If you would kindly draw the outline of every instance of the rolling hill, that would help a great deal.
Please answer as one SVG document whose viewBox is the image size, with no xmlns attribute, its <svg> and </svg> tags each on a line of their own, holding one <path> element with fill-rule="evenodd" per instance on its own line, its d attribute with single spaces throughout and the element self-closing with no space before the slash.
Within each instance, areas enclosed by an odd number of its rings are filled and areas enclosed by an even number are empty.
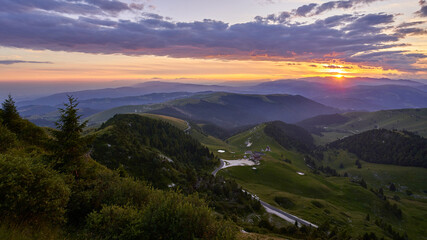
<svg viewBox="0 0 427 240">
<path fill-rule="evenodd" d="M 386 110 L 374 112 L 351 112 L 339 114 L 327 115 L 318 116 L 298 122 L 297 125 L 305 128 L 313 133 L 317 144 L 324 144 L 336 140 L 339 138 L 377 128 L 405 130 L 413 132 L 424 137 L 427 137 L 427 108 L 421 109 L 408 109 Z"/>
<path fill-rule="evenodd" d="M 334 78 L 304 78 L 300 79 L 295 79 L 268 81 L 252 85 L 243 84 L 230 86 L 225 85 L 213 85 L 167 82 L 153 81 L 142 83 L 127 87 L 111 88 L 89 90 L 59 93 L 39 98 L 29 101 L 18 102 L 18 106 L 35 105 L 40 105 L 55 106 L 62 103 L 67 95 L 72 95 L 82 101 L 93 99 L 97 99 L 122 98 L 132 96 L 138 96 L 157 93 L 187 92 L 192 93 L 208 91 L 237 93 L 254 94 L 283 94 L 300 95 L 330 106 L 342 109 L 363 110 L 375 111 L 376 110 L 406 108 L 414 108 L 427 107 L 427 98 L 426 85 L 418 82 L 407 80 L 399 80 L 366 78 L 342 79 L 338 81 Z M 101 101 L 100 104 L 105 104 L 105 101 Z M 121 104 L 124 105 L 130 105 L 131 103 Z M 92 108 L 94 106 L 86 106 Z M 112 107 L 117 106 L 113 104 Z"/>
<path fill-rule="evenodd" d="M 389 109 L 410 108 L 420 108 L 427 107 L 427 93 L 425 90 L 425 85 L 414 82 L 408 83 L 404 81 L 373 79 L 362 81 L 357 81 L 345 79 L 338 83 L 334 80 L 326 78 L 307 81 L 303 79 L 299 80 L 280 80 L 262 83 L 250 89 L 265 94 L 281 93 L 290 94 L 297 94 L 309 98 L 326 105 L 345 110 L 359 110 L 372 111 Z"/>
<path fill-rule="evenodd" d="M 94 98 L 83 100 L 79 102 L 80 113 L 83 117 L 87 117 L 101 111 L 121 106 L 128 105 L 155 104 L 180 98 L 186 98 L 194 95 L 194 93 L 184 92 L 173 92 L 171 93 L 153 93 L 144 95 L 115 98 L 110 97 L 104 98 Z M 56 105 L 26 105 L 18 107 L 18 110 L 22 116 L 26 118 L 40 126 L 44 126 L 53 127 L 56 120 L 59 114 L 58 109 L 62 104 Z"/>
<path fill-rule="evenodd" d="M 256 95 L 225 93 L 213 93 L 209 94 L 197 95 L 186 99 L 181 99 L 160 104 L 119 107 L 95 114 L 87 119 L 93 124 L 99 123 L 105 121 L 116 114 L 123 113 L 140 113 L 144 112 L 171 116 L 183 119 L 199 122 L 208 122 L 226 128 L 231 128 L 259 123 L 270 121 L 279 120 L 292 123 L 310 117 L 322 114 L 336 113 L 338 110 L 318 103 L 301 96 L 285 95 Z"/>
</svg>

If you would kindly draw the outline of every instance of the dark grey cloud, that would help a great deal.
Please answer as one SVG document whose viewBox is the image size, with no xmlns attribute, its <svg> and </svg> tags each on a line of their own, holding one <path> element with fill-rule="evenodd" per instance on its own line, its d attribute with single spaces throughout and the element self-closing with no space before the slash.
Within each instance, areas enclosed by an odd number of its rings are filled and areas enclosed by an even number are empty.
<svg viewBox="0 0 427 240">
<path fill-rule="evenodd" d="M 414 22 L 406 22 L 399 25 L 398 28 L 412 27 L 413 26 L 423 24 L 427 22 L 427 21 L 416 21 Z"/>
<path fill-rule="evenodd" d="M 271 14 L 266 17 L 257 16 L 255 19 L 258 22 L 267 22 L 288 23 L 293 17 L 306 17 L 311 16 L 318 15 L 324 12 L 335 9 L 344 9 L 353 8 L 359 5 L 373 3 L 371 2 L 381 1 L 383 0 L 341 0 L 339 1 L 330 1 L 322 4 L 312 3 L 301 6 L 295 9 L 290 12 L 282 12 L 278 14 Z"/>
<path fill-rule="evenodd" d="M 304 17 L 309 13 L 315 8 L 319 5 L 315 3 L 310 3 L 312 4 L 304 5 L 300 7 L 295 10 L 295 14 L 298 16 L 302 16 Z"/>
<path fill-rule="evenodd" d="M 421 9 L 420 10 L 416 12 L 416 14 L 422 17 L 427 17 L 427 1 L 425 0 L 420 0 L 419 3 L 419 4 L 421 7 Z"/>
<path fill-rule="evenodd" d="M 42 64 L 51 64 L 51 62 L 36 61 L 32 61 L 16 60 L 0 60 L 0 64 L 3 65 L 9 65 L 21 63 L 25 63 Z"/>
<path fill-rule="evenodd" d="M 84 15 L 107 15 L 116 14 L 123 11 L 142 10 L 144 5 L 132 3 L 130 4 L 117 0 L 1 0 L 1 5 L 0 12 L 26 12 L 38 10 L 55 12 L 60 13 Z"/>
</svg>

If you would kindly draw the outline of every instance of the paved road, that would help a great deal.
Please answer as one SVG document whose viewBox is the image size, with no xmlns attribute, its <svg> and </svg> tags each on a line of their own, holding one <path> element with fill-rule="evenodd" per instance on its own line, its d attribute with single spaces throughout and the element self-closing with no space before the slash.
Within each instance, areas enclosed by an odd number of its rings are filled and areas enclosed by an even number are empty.
<svg viewBox="0 0 427 240">
<path fill-rule="evenodd" d="M 303 219 L 297 217 L 284 211 L 272 206 L 269 204 L 261 200 L 255 195 L 250 193 L 245 190 L 246 192 L 250 194 L 255 198 L 259 200 L 261 204 L 266 210 L 268 213 L 273 214 L 291 223 L 295 223 L 296 220 L 301 227 L 301 225 L 310 226 L 315 228 L 319 227 L 318 226 L 307 221 Z M 223 168 L 225 164 L 223 160 L 221 158 L 220 162 L 221 162 L 220 166 L 215 169 L 211 174 L 215 176 L 219 170 Z"/>
<path fill-rule="evenodd" d="M 310 226 L 315 228 L 319 227 L 318 226 L 307 221 L 303 219 L 297 217 L 293 215 L 283 211 L 277 208 L 272 206 L 269 204 L 265 202 L 260 200 L 261 205 L 270 213 L 280 217 L 281 218 L 289 222 L 294 223 L 295 223 L 296 220 L 301 227 L 301 225 Z"/>
<path fill-rule="evenodd" d="M 212 175 L 216 176 L 217 172 L 223 168 L 225 164 L 223 160 L 221 158 L 220 161 L 220 166 L 215 169 L 212 173 Z"/>
<path fill-rule="evenodd" d="M 186 121 L 187 127 L 184 131 L 185 133 L 189 133 L 190 129 L 191 131 L 191 126 L 188 121 Z"/>
</svg>

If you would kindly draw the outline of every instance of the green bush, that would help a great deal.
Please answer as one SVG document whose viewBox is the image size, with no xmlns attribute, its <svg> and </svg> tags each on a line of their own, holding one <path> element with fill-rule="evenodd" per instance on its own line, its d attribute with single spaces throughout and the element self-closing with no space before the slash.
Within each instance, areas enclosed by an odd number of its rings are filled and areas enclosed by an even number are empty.
<svg viewBox="0 0 427 240">
<path fill-rule="evenodd" d="M 274 199 L 276 203 L 280 205 L 282 207 L 288 209 L 293 208 L 295 205 L 295 203 L 289 199 L 285 197 L 280 197 L 276 196 Z"/>
<path fill-rule="evenodd" d="M 140 218 L 141 212 L 134 207 L 127 206 L 123 207 L 114 205 L 112 206 L 105 206 L 98 212 L 93 212 L 88 216 L 86 228 L 89 236 L 93 236 L 100 237 L 103 239 L 126 239 L 130 240 L 135 239 L 141 239 L 144 235 L 141 228 L 136 227 L 140 224 Z"/>
<path fill-rule="evenodd" d="M 49 222 L 55 224 L 59 224 L 64 222 L 65 207 L 69 199 L 70 191 L 63 179 L 58 173 L 35 160 L 23 158 L 6 156 L 0 155 L 0 192 L 2 196 L 0 199 L 0 216 L 5 220 L 19 222 L 37 223 L 40 222 Z"/>
<path fill-rule="evenodd" d="M 128 178 L 121 178 L 118 173 L 110 170 L 103 166 L 93 161 L 88 161 L 82 168 L 79 175 L 79 180 L 72 183 L 72 192 L 69 203 L 67 207 L 67 213 L 70 224 L 79 225 L 83 223 L 86 216 L 93 211 L 99 211 L 102 207 L 102 205 L 118 205 L 122 206 L 130 204 L 139 207 L 144 206 L 148 200 L 148 197 L 152 190 L 144 183 Z"/>
<path fill-rule="evenodd" d="M 98 212 L 94 211 L 88 215 L 86 228 L 89 237 L 98 237 L 102 239 L 209 239 L 234 239 L 236 231 L 233 223 L 228 224 L 215 219 L 207 205 L 195 195 L 185 196 L 179 193 L 157 191 L 152 193 L 150 200 L 142 209 L 130 205 L 122 206 L 112 205 L 108 206 L 104 205 L 102 209 Z"/>
<path fill-rule="evenodd" d="M 8 150 L 9 148 L 13 147 L 16 143 L 16 135 L 10 131 L 0 122 L 0 152 L 4 152 Z"/>
<path fill-rule="evenodd" d="M 312 204 L 318 208 L 323 208 L 324 207 L 323 204 L 319 203 L 321 202 L 315 201 L 311 201 Z"/>
<path fill-rule="evenodd" d="M 157 194 L 152 200 L 146 208 L 142 217 L 141 226 L 144 232 L 144 239 L 191 239 L 195 238 L 208 239 L 230 239 L 234 238 L 234 231 L 215 219 L 205 202 L 201 200 L 195 195 L 191 195 L 186 197 L 181 194 L 171 192 L 167 193 Z"/>
</svg>

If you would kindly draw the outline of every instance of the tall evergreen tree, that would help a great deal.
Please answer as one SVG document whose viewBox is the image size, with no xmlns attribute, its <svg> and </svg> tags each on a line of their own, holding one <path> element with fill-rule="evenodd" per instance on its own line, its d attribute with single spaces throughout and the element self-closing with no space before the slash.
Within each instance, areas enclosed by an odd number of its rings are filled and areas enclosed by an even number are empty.
<svg viewBox="0 0 427 240">
<path fill-rule="evenodd" d="M 7 99 L 2 103 L 2 107 L 3 111 L 1 112 L 3 121 L 3 124 L 7 126 L 11 131 L 15 132 L 20 129 L 18 129 L 18 123 L 20 119 L 20 117 L 16 107 L 15 102 L 10 94 L 9 94 Z"/>
<path fill-rule="evenodd" d="M 88 150 L 89 138 L 85 137 L 82 137 L 82 133 L 87 123 L 87 122 L 80 123 L 81 115 L 78 115 L 78 104 L 77 99 L 71 96 L 68 96 L 68 103 L 64 104 L 65 108 L 59 108 L 60 114 L 61 114 L 59 120 L 55 123 L 58 129 L 53 131 L 54 141 L 53 140 L 54 166 L 55 168 L 61 171 L 68 172 L 72 172 L 77 178 L 79 169 L 81 166 L 83 156 Z"/>
</svg>

